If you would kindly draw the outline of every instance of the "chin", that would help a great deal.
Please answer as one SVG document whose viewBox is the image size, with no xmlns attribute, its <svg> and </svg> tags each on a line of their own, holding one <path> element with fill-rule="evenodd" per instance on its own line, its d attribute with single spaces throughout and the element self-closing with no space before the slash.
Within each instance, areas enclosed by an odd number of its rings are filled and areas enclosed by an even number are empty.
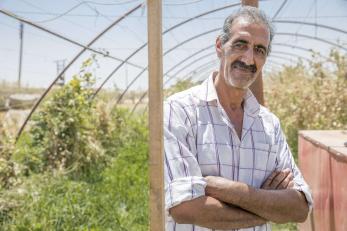
<svg viewBox="0 0 347 231">
<path fill-rule="evenodd" d="M 244 90 L 248 89 L 251 84 L 255 81 L 255 78 L 251 78 L 251 79 L 247 81 L 241 80 L 236 80 L 229 77 L 229 79 L 224 79 L 226 80 L 226 84 L 229 86 L 239 89 Z"/>
</svg>

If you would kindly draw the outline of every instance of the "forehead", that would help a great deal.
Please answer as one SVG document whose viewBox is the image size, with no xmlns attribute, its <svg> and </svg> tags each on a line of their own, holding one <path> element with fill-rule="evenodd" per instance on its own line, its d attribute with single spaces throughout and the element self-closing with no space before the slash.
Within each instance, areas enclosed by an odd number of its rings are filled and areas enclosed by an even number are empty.
<svg viewBox="0 0 347 231">
<path fill-rule="evenodd" d="M 254 42 L 255 44 L 259 44 L 263 45 L 267 47 L 269 45 L 270 41 L 270 34 L 269 30 L 265 25 L 257 23 L 253 23 L 246 19 L 242 18 L 237 18 L 232 24 L 230 30 L 231 36 L 230 40 L 233 41 L 236 39 L 244 39 L 250 42 Z"/>
</svg>

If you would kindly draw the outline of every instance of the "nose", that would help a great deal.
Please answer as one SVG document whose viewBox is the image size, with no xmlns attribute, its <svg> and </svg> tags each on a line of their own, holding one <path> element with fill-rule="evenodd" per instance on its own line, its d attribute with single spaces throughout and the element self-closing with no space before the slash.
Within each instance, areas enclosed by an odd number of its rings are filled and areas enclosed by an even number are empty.
<svg viewBox="0 0 347 231">
<path fill-rule="evenodd" d="M 254 63 L 254 57 L 253 50 L 252 48 L 248 48 L 243 54 L 241 58 L 241 62 L 242 60 L 245 64 L 249 65 L 253 65 Z"/>
</svg>

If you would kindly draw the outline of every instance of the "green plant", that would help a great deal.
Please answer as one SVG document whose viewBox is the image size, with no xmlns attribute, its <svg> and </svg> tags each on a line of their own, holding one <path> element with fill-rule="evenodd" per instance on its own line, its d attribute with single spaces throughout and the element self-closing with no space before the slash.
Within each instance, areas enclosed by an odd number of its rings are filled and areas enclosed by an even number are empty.
<svg viewBox="0 0 347 231">
<path fill-rule="evenodd" d="M 12 160 L 12 155 L 14 148 L 13 141 L 8 138 L 4 138 L 7 140 L 2 142 L 0 149 L 0 191 L 3 189 L 7 189 L 13 185 L 17 183 L 17 176 L 19 172 L 19 168 L 17 164 Z"/>
<path fill-rule="evenodd" d="M 3 123 L 1 123 L 0 126 L 0 138 L 1 136 L 0 143 L 0 191 L 4 190 L 2 189 L 7 189 L 19 182 L 18 182 L 19 166 L 14 160 L 13 162 L 12 156 L 15 148 L 14 141 L 14 140 L 9 133 Z"/>
<path fill-rule="evenodd" d="M 298 229 L 296 224 L 294 223 L 278 224 L 276 224 L 272 223 L 272 230 L 275 231 L 297 231 Z"/>
<path fill-rule="evenodd" d="M 314 56 L 308 69 L 301 62 L 294 66 L 285 66 L 282 71 L 273 74 L 267 79 L 265 84 L 266 88 L 265 92 L 266 104 L 274 114 L 278 116 L 285 134 L 288 142 L 296 158 L 297 158 L 298 130 L 309 130 L 320 129 L 324 130 L 339 129 L 347 129 L 347 96 L 346 85 L 347 87 L 346 71 L 347 61 L 345 57 L 333 50 L 330 57 L 330 66 L 326 67 L 326 63 Z"/>
<path fill-rule="evenodd" d="M 95 104 L 92 100 L 93 91 L 90 87 L 94 84 L 94 79 L 89 69 L 93 62 L 92 57 L 84 62 L 79 74 L 74 76 L 73 79 L 62 88 L 54 91 L 51 97 L 44 102 L 39 112 L 34 115 L 32 121 L 32 125 L 25 142 L 27 146 L 23 148 L 22 159 L 25 165 L 27 165 L 31 171 L 40 172 L 47 170 L 64 170 L 72 177 L 77 179 L 83 177 L 91 181 L 91 176 L 95 176 L 94 172 L 99 172 L 106 164 L 107 158 L 99 141 L 95 139 L 97 131 L 95 126 L 96 120 Z"/>
<path fill-rule="evenodd" d="M 98 230 L 143 231 L 148 230 L 148 194 L 149 190 L 148 179 L 148 147 L 147 143 L 148 137 L 146 116 L 130 117 L 128 111 L 121 109 L 110 109 L 113 115 L 123 121 L 116 137 L 126 137 L 121 143 L 108 166 L 99 173 L 101 180 L 92 182 L 73 180 L 65 174 L 60 172 L 46 172 L 38 174 L 32 174 L 20 185 L 2 194 L 0 199 L 14 204 L 10 210 L 3 214 L 0 225 L 3 230 L 21 230 L 25 231 L 34 230 Z M 106 123 L 116 123 L 114 120 Z"/>
<path fill-rule="evenodd" d="M 195 81 L 194 82 L 192 78 L 186 78 L 188 79 L 183 79 L 179 80 L 174 84 L 169 87 L 169 88 L 164 90 L 164 94 L 165 96 L 169 96 L 175 93 L 180 92 L 194 86 L 198 84 L 199 83 Z"/>
</svg>

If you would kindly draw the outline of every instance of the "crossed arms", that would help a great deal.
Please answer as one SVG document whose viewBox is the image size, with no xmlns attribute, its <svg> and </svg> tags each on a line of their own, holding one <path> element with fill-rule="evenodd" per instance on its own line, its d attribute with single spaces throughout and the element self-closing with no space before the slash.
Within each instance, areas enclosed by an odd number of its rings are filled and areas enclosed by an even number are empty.
<svg viewBox="0 0 347 231">
<path fill-rule="evenodd" d="M 189 201 L 184 202 L 168 210 L 177 223 L 194 224 L 213 229 L 226 229 L 245 228 L 265 224 L 268 220 L 276 223 L 297 222 L 302 222 L 306 219 L 309 210 L 307 202 L 303 193 L 293 189 L 293 176 L 289 168 L 279 172 L 273 172 L 264 183 L 260 190 L 241 182 L 232 181 L 221 177 L 210 176 L 206 177 L 207 185 L 205 191 L 206 195 Z"/>
</svg>

